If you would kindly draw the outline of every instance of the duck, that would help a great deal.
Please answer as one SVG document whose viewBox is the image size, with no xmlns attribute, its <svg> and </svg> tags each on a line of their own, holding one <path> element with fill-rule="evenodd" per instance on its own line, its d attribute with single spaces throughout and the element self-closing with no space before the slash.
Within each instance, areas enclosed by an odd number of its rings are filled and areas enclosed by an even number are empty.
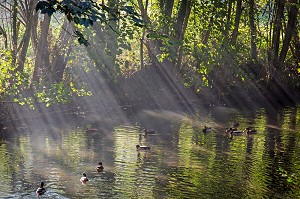
<svg viewBox="0 0 300 199">
<path fill-rule="evenodd" d="M 234 135 L 242 135 L 243 133 L 243 131 L 231 131 L 231 134 Z"/>
<path fill-rule="evenodd" d="M 150 150 L 150 147 L 148 146 L 144 146 L 136 145 L 136 149 L 139 150 Z"/>
<path fill-rule="evenodd" d="M 37 196 L 43 195 L 46 191 L 44 187 L 44 182 L 41 182 L 39 189 L 38 187 L 36 191 Z"/>
<path fill-rule="evenodd" d="M 234 127 L 229 127 L 231 128 L 227 127 L 226 126 L 225 131 L 226 133 L 230 133 L 230 131 L 233 131 L 231 130 L 236 131 L 238 130 L 238 129 Z"/>
<path fill-rule="evenodd" d="M 204 126 L 204 130 L 203 128 L 202 132 L 205 133 L 209 132 L 213 129 L 211 127 Z"/>
<path fill-rule="evenodd" d="M 145 135 L 152 134 L 156 134 L 156 131 L 155 130 L 151 130 L 143 129 L 143 133 L 144 131 Z"/>
<path fill-rule="evenodd" d="M 257 130 L 250 127 L 247 127 L 245 130 L 245 131 L 247 135 L 252 134 L 258 133 L 257 132 Z"/>
<path fill-rule="evenodd" d="M 243 131 L 233 130 L 233 128 L 231 128 L 227 131 L 231 134 L 229 135 L 242 135 L 243 133 Z"/>
<path fill-rule="evenodd" d="M 96 168 L 97 172 L 102 172 L 104 168 L 102 164 L 102 162 L 99 162 Z"/>
<path fill-rule="evenodd" d="M 86 131 L 86 133 L 91 133 L 99 131 L 95 128 L 87 128 Z"/>
<path fill-rule="evenodd" d="M 81 178 L 80 181 L 83 185 L 84 184 L 88 182 L 89 180 L 86 175 L 86 173 L 83 173 Z"/>
</svg>

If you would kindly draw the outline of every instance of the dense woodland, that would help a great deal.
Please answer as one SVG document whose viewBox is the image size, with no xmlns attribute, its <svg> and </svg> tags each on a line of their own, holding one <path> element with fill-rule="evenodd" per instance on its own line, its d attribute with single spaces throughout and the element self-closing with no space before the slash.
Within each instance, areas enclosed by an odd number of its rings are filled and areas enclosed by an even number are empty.
<svg viewBox="0 0 300 199">
<path fill-rule="evenodd" d="M 153 81 L 152 76 L 159 75 L 175 93 L 183 89 L 188 89 L 204 100 L 213 103 L 219 103 L 228 98 L 252 99 L 294 101 L 299 93 L 300 81 L 300 65 L 299 0 L 275 0 L 271 1 L 259 0 L 219 0 L 211 1 L 183 0 L 179 1 L 169 0 L 140 0 L 122 1 L 116 0 L 88 1 L 64 0 L 60 1 L 16 0 L 5 0 L 0 2 L 0 52 L 1 56 L 0 67 L 0 80 L 1 106 L 6 115 L 10 110 L 11 104 L 18 104 L 38 110 L 42 107 L 65 104 L 80 103 L 80 97 L 93 97 L 96 91 L 89 81 L 96 76 L 102 77 L 96 81 L 94 88 L 106 83 L 122 104 L 134 103 L 140 97 L 129 97 L 124 82 L 135 85 L 135 79 L 144 79 L 145 83 Z M 143 87 L 131 86 L 131 89 L 141 89 L 130 93 L 148 95 Z M 178 96 L 178 100 L 190 100 Z"/>
</svg>

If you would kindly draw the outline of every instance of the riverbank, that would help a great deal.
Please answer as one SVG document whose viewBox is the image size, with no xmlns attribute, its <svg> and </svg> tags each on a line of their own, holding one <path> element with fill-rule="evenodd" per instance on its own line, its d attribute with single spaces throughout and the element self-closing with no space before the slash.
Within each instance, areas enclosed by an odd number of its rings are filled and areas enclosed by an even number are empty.
<svg viewBox="0 0 300 199">
<path fill-rule="evenodd" d="M 53 104 L 47 108 L 43 103 L 35 104 L 35 109 L 33 110 L 26 105 L 22 105 L 12 102 L 6 102 L 1 104 L 1 114 L 0 119 L 2 124 L 8 121 L 16 121 L 41 115 L 42 119 L 46 115 L 58 113 L 75 114 L 87 114 L 90 112 L 102 112 L 109 116 L 112 112 L 120 114 L 120 110 L 125 109 L 141 110 L 146 109 L 151 110 L 155 109 L 168 110 L 179 112 L 193 113 L 204 108 L 209 108 L 214 106 L 231 107 L 243 110 L 250 110 L 254 108 L 261 107 L 276 109 L 276 107 L 282 106 L 300 104 L 299 91 L 280 85 L 272 84 L 272 87 L 266 87 L 262 82 L 254 83 L 250 81 L 239 82 L 235 84 L 225 84 L 213 85 L 201 88 L 200 92 L 196 93 L 196 88 L 186 85 L 182 79 L 170 68 L 152 67 L 147 67 L 127 77 L 120 77 L 115 83 L 111 83 L 106 85 L 105 81 L 92 81 L 88 82 L 87 89 L 92 91 L 93 95 L 81 97 L 75 96 L 70 102 L 63 104 Z"/>
</svg>

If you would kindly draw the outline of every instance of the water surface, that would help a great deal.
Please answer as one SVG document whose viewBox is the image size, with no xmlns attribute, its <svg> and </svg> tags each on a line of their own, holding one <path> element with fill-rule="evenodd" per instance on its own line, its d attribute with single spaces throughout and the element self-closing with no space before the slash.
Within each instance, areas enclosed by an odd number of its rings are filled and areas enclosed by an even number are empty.
<svg viewBox="0 0 300 199">
<path fill-rule="evenodd" d="M 275 111 L 267 111 L 263 108 L 252 111 L 241 112 L 234 109 L 216 108 L 209 111 L 200 111 L 196 114 L 190 115 L 168 111 L 159 111 L 151 110 L 143 111 L 131 116 L 130 122 L 120 124 L 104 129 L 101 121 L 92 123 L 64 123 L 51 128 L 29 127 L 3 131 L 1 135 L 0 156 L 0 198 L 34 198 L 36 189 L 41 181 L 45 181 L 47 193 L 41 198 L 176 198 L 299 198 L 300 194 L 300 133 L 300 106 L 283 108 Z M 242 130 L 249 126 L 253 126 L 258 130 L 258 134 L 247 136 L 234 136 L 231 140 L 224 132 L 225 127 L 231 125 L 234 121 L 238 121 Z M 144 152 L 135 150 L 136 144 L 151 146 L 151 150 Z M 84 171 L 90 180 L 87 184 L 82 185 L 79 180 Z M 99 161 L 103 162 L 104 172 L 99 173 L 94 169 Z M 145 128 L 157 130 L 155 135 L 146 135 L 141 131 Z M 86 133 L 86 125 L 98 128 L 98 132 Z M 213 130 L 205 135 L 202 131 L 204 125 L 211 126 Z"/>
</svg>

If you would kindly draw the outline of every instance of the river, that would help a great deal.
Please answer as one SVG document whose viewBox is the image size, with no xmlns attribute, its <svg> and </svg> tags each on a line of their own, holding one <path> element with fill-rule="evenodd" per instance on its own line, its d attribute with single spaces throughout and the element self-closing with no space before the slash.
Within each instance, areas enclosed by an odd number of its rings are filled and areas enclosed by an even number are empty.
<svg viewBox="0 0 300 199">
<path fill-rule="evenodd" d="M 46 193 L 41 198 L 150 198 L 296 198 L 300 198 L 300 106 L 281 108 L 271 111 L 261 108 L 249 111 L 241 111 L 231 108 L 217 107 L 207 111 L 200 111 L 192 115 L 169 111 L 145 110 L 135 114 L 129 115 L 130 120 L 107 128 L 103 127 L 103 120 L 87 120 L 83 118 L 71 123 L 65 122 L 55 125 L 48 123 L 49 127 L 33 125 L 2 132 L 0 139 L 0 198 L 36 198 L 35 192 L 41 181 L 45 182 Z M 258 132 L 252 135 L 234 136 L 231 140 L 225 132 L 225 126 L 231 126 L 234 121 L 239 122 L 239 129 L 244 130 L 248 125 L 256 128 Z M 136 151 L 136 144 L 151 146 L 151 151 Z M 99 173 L 94 169 L 100 160 L 103 164 L 105 170 Z M 79 181 L 84 171 L 90 181 L 83 185 Z M 142 128 L 153 129 L 157 132 L 152 135 L 144 135 Z M 205 125 L 212 127 L 212 131 L 204 134 L 202 130 Z M 97 132 L 86 132 L 87 125 L 93 128 L 97 128 Z"/>
</svg>

